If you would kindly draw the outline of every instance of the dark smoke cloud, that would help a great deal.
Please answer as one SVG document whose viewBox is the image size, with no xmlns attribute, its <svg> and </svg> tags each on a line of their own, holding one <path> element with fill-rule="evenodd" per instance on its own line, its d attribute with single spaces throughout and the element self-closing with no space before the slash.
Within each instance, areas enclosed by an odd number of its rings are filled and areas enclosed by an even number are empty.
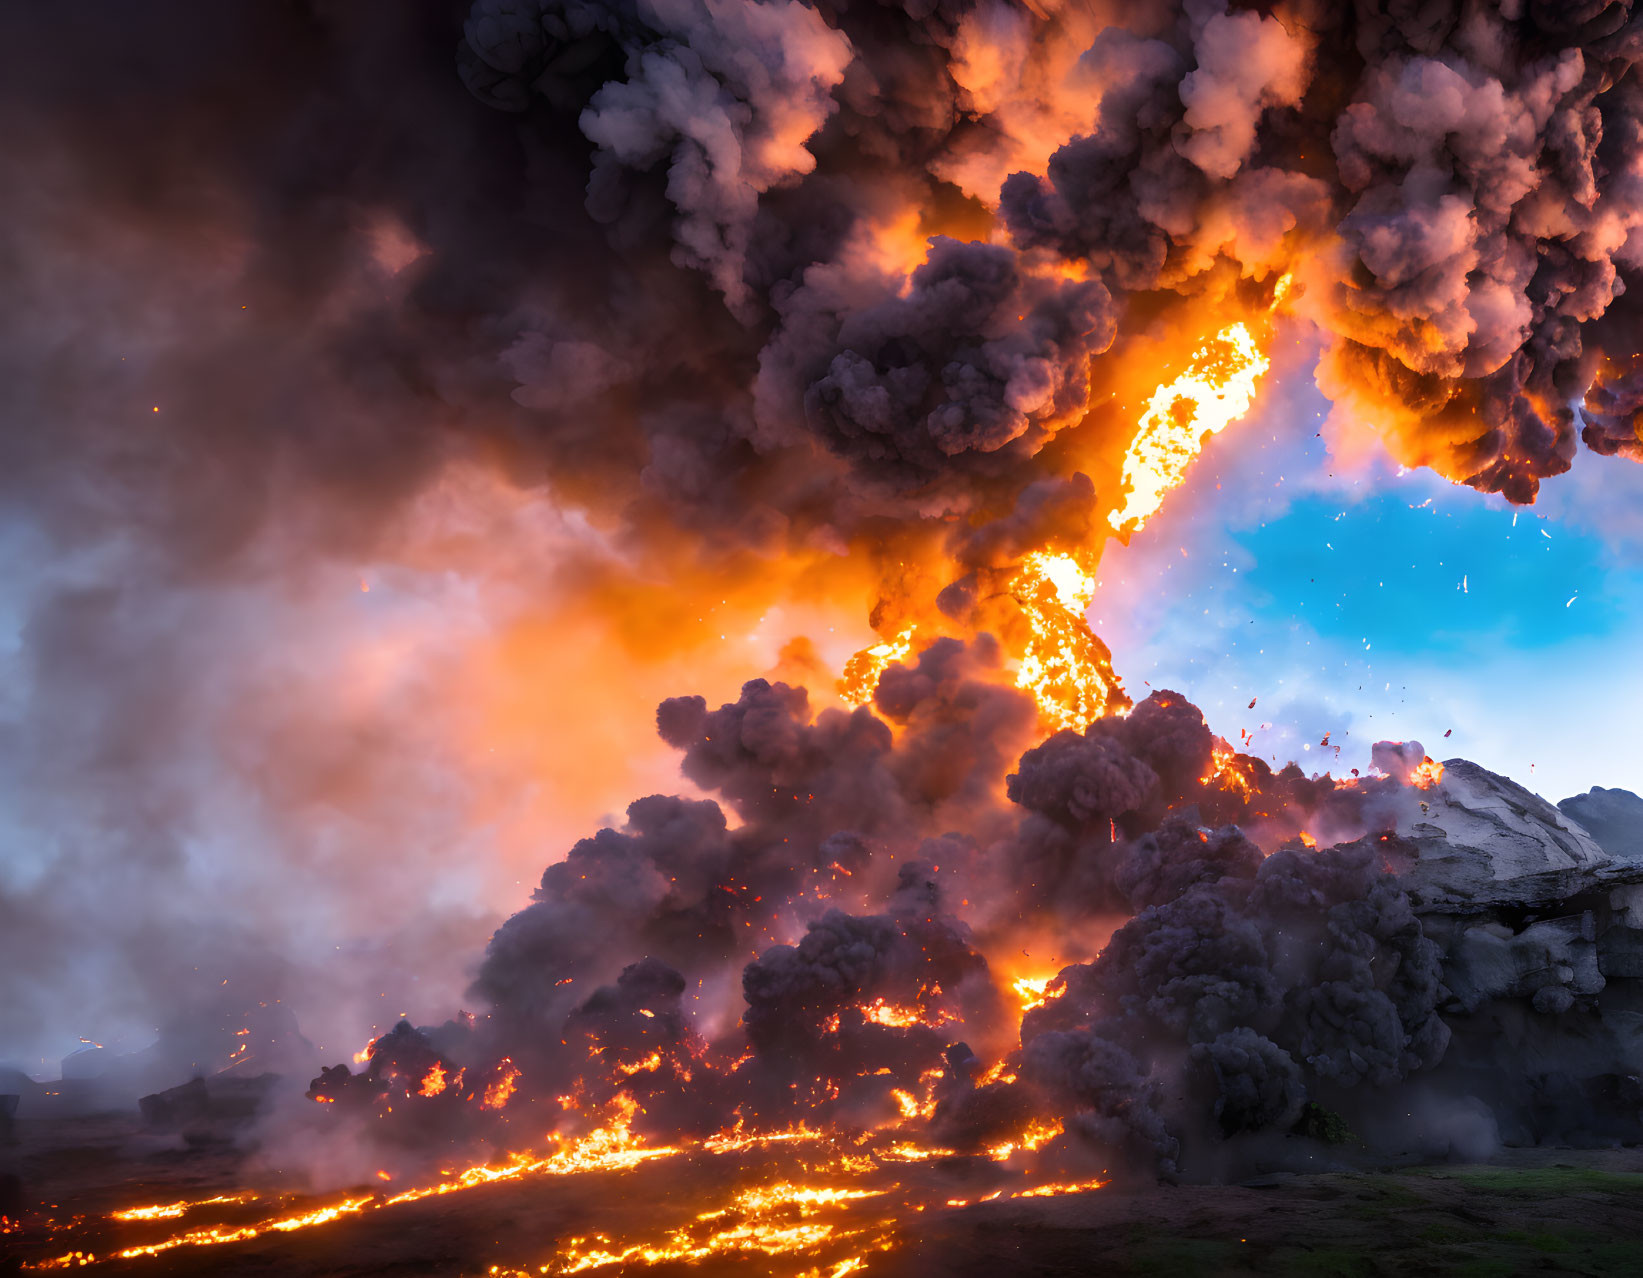
<svg viewBox="0 0 1643 1278">
<path fill-rule="evenodd" d="M 1261 850 L 1234 825 L 1206 831 L 1194 821 L 1171 817 L 1160 828 L 1137 839 L 1116 871 L 1116 883 L 1135 910 L 1177 899 L 1196 883 L 1212 883 L 1224 878 L 1251 878 L 1263 858 Z"/>
<path fill-rule="evenodd" d="M 885 671 L 874 708 L 811 714 L 805 690 L 757 679 L 714 711 L 699 696 L 668 699 L 657 711 L 659 733 L 683 755 L 686 775 L 718 799 L 652 796 L 631 805 L 625 825 L 584 840 L 545 871 L 533 903 L 496 931 L 473 991 L 482 1013 L 424 1033 L 404 1025 L 378 1042 L 360 1073 L 338 1066 L 316 1079 L 313 1094 L 366 1114 L 395 1097 L 390 1130 L 407 1150 L 449 1141 L 461 1105 L 478 1113 L 461 1140 L 504 1144 L 520 1113 L 553 1125 L 579 1122 L 625 1095 L 643 1107 L 640 1130 L 672 1136 L 734 1124 L 783 1127 L 796 1120 L 876 1127 L 912 1094 L 930 1097 L 930 1138 L 973 1152 L 1048 1117 L 1061 1121 L 1071 1145 L 1144 1173 L 1203 1172 L 1220 1144 L 1289 1133 L 1307 1102 L 1327 1103 L 1373 1131 L 1373 1096 L 1439 1064 L 1448 1042 L 1440 957 L 1387 864 L 1407 854 L 1381 833 L 1319 852 L 1292 842 L 1268 856 L 1235 824 L 1206 828 L 1197 812 L 1230 784 L 1205 763 L 1216 747 L 1196 708 L 1175 692 L 1158 691 L 1131 714 L 1027 748 L 1001 793 L 1002 760 L 974 749 L 1020 731 L 1021 694 L 997 684 L 993 646 L 945 639 Z M 1371 785 L 1248 771 L 1274 788 L 1239 799 L 1248 817 L 1293 800 L 1366 820 L 1401 782 L 1403 750 L 1383 742 L 1377 756 L 1400 772 Z M 984 955 L 1010 953 L 1020 937 L 1048 950 L 1095 954 L 1062 970 L 1043 1002 L 1018 1020 L 1006 982 Z M 417 1091 L 435 1063 L 466 1089 L 424 1112 Z M 519 1088 L 512 1121 L 481 1102 L 503 1076 Z M 983 1061 L 1008 1057 L 1007 1077 L 981 1077 Z M 1089 929 L 1106 917 L 1111 939 Z"/>
<path fill-rule="evenodd" d="M 1225 1134 L 1274 1128 L 1285 1131 L 1295 1124 L 1307 1097 L 1301 1070 L 1292 1057 L 1273 1042 L 1244 1026 L 1217 1036 L 1212 1042 L 1193 1045 L 1192 1059 L 1208 1063 L 1214 1072 L 1218 1091 L 1213 1113 Z"/>
<path fill-rule="evenodd" d="M 906 296 L 829 296 L 830 290 L 807 283 L 782 304 L 783 329 L 761 359 L 761 405 L 776 421 L 804 423 L 833 451 L 869 464 L 873 475 L 893 479 L 903 474 L 910 486 L 965 465 L 992 472 L 1037 453 L 1056 431 L 1077 424 L 1089 402 L 1089 359 L 1109 348 L 1117 331 L 1112 300 L 1103 284 L 1038 279 L 1024 274 L 1014 252 L 1006 248 L 935 237 L 926 261 L 913 272 Z"/>
<path fill-rule="evenodd" d="M 1268 858 L 1226 856 L 1238 833 L 1221 831 L 1216 849 L 1205 839 L 1203 863 L 1177 896 L 1147 907 L 1119 929 L 1095 962 L 1063 971 L 1051 1001 L 1028 1014 L 1022 1026 L 1026 1064 L 1035 1079 L 1079 1096 L 1105 1128 L 1122 1117 L 1124 1140 L 1147 1144 L 1163 1170 L 1174 1169 L 1177 1139 L 1209 1130 L 1202 1103 L 1223 1137 L 1256 1130 L 1288 1131 L 1310 1096 L 1323 1093 L 1335 1104 L 1351 1106 L 1351 1089 L 1388 1087 L 1441 1061 L 1449 1034 L 1436 1009 L 1443 996 L 1438 945 L 1425 937 L 1396 878 L 1382 870 L 1377 841 L 1320 851 L 1286 848 Z M 1206 1068 L 1214 1081 L 1208 1099 L 1194 1103 L 1193 1068 Z"/>
<path fill-rule="evenodd" d="M 14 261 L 12 343 L 19 370 L 17 423 L 44 415 L 115 483 L 73 485 L 35 433 L 7 432 L 18 503 L 68 536 L 136 526 L 183 562 L 233 554 L 301 493 L 307 531 L 328 545 L 369 543 L 387 508 L 415 494 L 450 457 L 476 448 L 571 501 L 616 512 L 641 545 L 680 525 L 719 547 L 843 546 L 884 516 L 914 527 L 943 509 L 1002 515 L 1058 461 L 1034 462 L 1050 439 L 1078 425 L 1120 313 L 1142 292 L 1148 312 L 1225 292 L 1227 271 L 1261 281 L 1306 260 L 1307 309 L 1332 335 L 1325 382 L 1383 424 L 1398 456 L 1527 501 L 1540 478 L 1567 468 L 1582 430 L 1597 452 L 1632 452 L 1601 395 L 1587 418 L 1573 409 L 1607 348 L 1601 319 L 1632 271 L 1636 135 L 1631 6 L 1605 5 L 1578 22 L 1557 6 L 1333 6 L 1116 5 L 1094 17 L 962 4 L 904 10 L 745 0 L 649 0 L 609 4 L 486 1 L 466 10 L 440 5 L 211 11 L 178 2 L 138 18 L 116 7 L 11 15 L 5 111 L 19 125 L 7 219 L 31 250 Z M 137 361 L 70 334 L 101 287 L 103 313 L 149 334 Z M 896 217 L 926 209 L 957 229 L 905 264 L 878 241 Z M 65 259 L 53 228 L 70 226 L 114 274 L 75 279 L 27 264 Z M 140 433 L 112 430 L 108 410 L 125 398 L 165 402 Z M 1019 136 L 1023 110 L 1067 134 L 1043 160 Z M 1065 87 L 1023 53 L 1035 41 L 1069 52 Z M 81 73 L 64 78 L 46 51 L 71 48 Z M 997 242 L 969 241 L 997 212 Z"/>
</svg>

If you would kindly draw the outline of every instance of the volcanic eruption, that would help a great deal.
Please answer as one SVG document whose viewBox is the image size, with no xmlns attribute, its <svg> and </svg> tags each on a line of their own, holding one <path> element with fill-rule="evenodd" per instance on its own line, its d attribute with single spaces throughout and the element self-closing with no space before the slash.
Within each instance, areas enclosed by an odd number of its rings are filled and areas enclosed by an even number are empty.
<svg viewBox="0 0 1643 1278">
<path fill-rule="evenodd" d="M 1052 1198 L 1118 1184 L 1231 1179 L 1335 1158 L 1343 1144 L 1435 1155 L 1507 1142 L 1643 1140 L 1633 1025 L 1643 993 L 1636 796 L 1601 790 L 1557 808 L 1477 765 L 1386 740 L 1345 777 L 1273 764 L 1219 735 L 1184 694 L 1127 683 L 1090 619 L 1108 543 L 1144 539 L 1207 445 L 1255 412 L 1279 345 L 1312 342 L 1337 429 L 1407 465 L 1522 505 L 1568 468 L 1643 461 L 1633 272 L 1643 273 L 1642 19 L 1627 1 L 1375 4 L 981 0 L 854 6 L 823 0 L 482 0 L 466 5 L 202 6 L 7 16 L 6 114 L 20 122 L 8 216 L 40 249 L 13 261 L 6 348 L 89 476 L 68 472 L 42 438 L 8 431 L 8 498 L 68 548 L 122 565 L 118 586 L 65 589 L 34 625 L 41 680 L 108 671 L 130 738 L 99 727 L 99 767 L 175 721 L 166 688 L 126 688 L 100 639 L 143 632 L 142 591 L 178 610 L 207 586 L 332 556 L 458 578 L 494 572 L 526 638 L 450 664 L 459 703 L 532 642 L 604 678 L 538 731 L 599 762 L 604 722 L 632 701 L 602 655 L 678 676 L 698 658 L 713 672 L 659 701 L 651 725 L 683 776 L 570 844 L 531 849 L 541 878 L 473 960 L 410 921 L 380 967 L 472 981 L 442 1024 L 389 1020 L 262 1112 L 264 1164 L 305 1168 L 306 1193 L 241 1188 L 65 1219 L 34 1210 L 28 1269 L 196 1257 L 492 1187 L 632 1172 L 667 1187 L 654 1211 L 555 1236 L 493 1271 L 559 1273 L 752 1262 L 833 1278 L 916 1252 L 919 1219 L 977 1203 Z M 343 752 L 286 775 L 259 742 L 304 736 L 301 663 L 198 713 L 306 814 L 376 783 Z M 359 741 L 467 722 L 403 669 L 394 637 L 347 661 L 339 715 L 391 685 L 412 708 L 387 731 L 360 711 Z M 217 1003 L 221 1034 L 186 1057 L 193 1070 L 280 1064 L 301 1036 Z M 780 660 L 723 698 L 729 632 L 785 618 Z M 552 560 L 493 568 L 501 523 L 536 519 L 524 493 L 553 506 Z M 212 1120 L 211 1082 L 148 1098 L 154 1123 L 190 1131 Z M 93 293 L 120 316 L 132 358 L 78 338 Z M 26 50 L 72 47 L 90 70 L 72 80 Z M 494 594 L 441 597 L 481 631 Z M 440 769 L 407 764 L 404 791 L 438 789 Z M 163 827 L 172 788 L 141 808 Z"/>
</svg>

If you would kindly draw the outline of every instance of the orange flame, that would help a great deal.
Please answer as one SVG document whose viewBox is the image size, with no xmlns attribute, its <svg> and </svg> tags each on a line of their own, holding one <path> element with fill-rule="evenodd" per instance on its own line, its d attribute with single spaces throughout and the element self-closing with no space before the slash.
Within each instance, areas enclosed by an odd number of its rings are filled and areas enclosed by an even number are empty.
<svg viewBox="0 0 1643 1278">
<path fill-rule="evenodd" d="M 1042 1005 L 1059 996 L 1060 990 L 1053 994 L 1048 992 L 1050 986 L 1055 979 L 1055 973 L 1040 977 L 1022 977 L 1013 981 L 1012 986 L 1019 1000 L 1022 1014 Z"/>
<path fill-rule="evenodd" d="M 944 1012 L 939 1012 L 934 1015 L 916 1006 L 897 1006 L 880 997 L 861 1009 L 863 1015 L 868 1021 L 887 1027 L 904 1028 L 916 1025 L 939 1025 L 952 1018 Z"/>
<path fill-rule="evenodd" d="M 1426 755 L 1421 763 L 1414 768 L 1410 774 L 1409 783 L 1420 789 L 1430 789 L 1441 783 L 1444 773 L 1444 765 Z"/>
<path fill-rule="evenodd" d="M 1238 791 L 1246 800 L 1252 797 L 1254 790 L 1251 781 L 1238 769 L 1236 752 L 1224 741 L 1217 740 L 1212 752 L 1212 767 L 1209 774 L 1200 779 L 1202 785 L 1215 785 L 1220 789 Z"/>
<path fill-rule="evenodd" d="M 442 1064 L 435 1063 L 421 1081 L 418 1094 L 424 1097 L 433 1097 L 446 1090 L 447 1082 L 445 1071 Z"/>
<path fill-rule="evenodd" d="M 1195 352 L 1187 369 L 1172 381 L 1159 386 L 1150 399 L 1123 465 L 1123 481 L 1127 492 L 1123 506 L 1113 511 L 1108 521 L 1121 535 L 1135 532 L 1159 509 L 1167 493 L 1179 485 L 1209 436 L 1217 434 L 1250 411 L 1257 382 L 1271 364 L 1247 326 L 1240 322 L 1228 325 Z"/>
<path fill-rule="evenodd" d="M 1030 637 L 1016 676 L 1017 686 L 1033 694 L 1045 719 L 1056 729 L 1081 730 L 1091 722 L 1128 705 L 1111 666 L 1110 655 L 1083 615 L 1095 593 L 1096 581 L 1070 556 L 1036 551 L 1026 556 L 1009 582 L 1009 590 L 1029 624 Z"/>
<path fill-rule="evenodd" d="M 504 1107 L 515 1091 L 520 1072 L 507 1057 L 501 1062 L 502 1070 L 499 1076 L 486 1087 L 481 1102 L 481 1109 L 499 1109 Z"/>
<path fill-rule="evenodd" d="M 880 642 L 856 653 L 847 662 L 838 686 L 839 696 L 850 705 L 863 706 L 872 700 L 881 675 L 890 664 L 905 659 L 911 652 L 915 634 L 915 628 L 908 628 L 893 639 Z"/>
<path fill-rule="evenodd" d="M 642 1059 L 629 1063 L 617 1063 L 615 1067 L 617 1073 L 627 1076 L 642 1072 L 652 1072 L 660 1069 L 662 1064 L 662 1056 L 660 1052 L 653 1050 L 649 1055 Z"/>
</svg>

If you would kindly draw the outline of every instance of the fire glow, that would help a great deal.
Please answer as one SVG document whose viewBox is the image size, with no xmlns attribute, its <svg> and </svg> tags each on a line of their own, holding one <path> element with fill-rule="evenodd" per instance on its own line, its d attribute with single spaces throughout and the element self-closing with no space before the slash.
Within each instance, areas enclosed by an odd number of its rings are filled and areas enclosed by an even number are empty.
<svg viewBox="0 0 1643 1278">
<path fill-rule="evenodd" d="M 1174 380 L 1158 387 L 1151 397 L 1123 465 L 1124 503 L 1109 516 L 1113 529 L 1126 535 L 1137 531 L 1161 508 L 1168 493 L 1180 484 L 1207 440 L 1247 414 L 1253 404 L 1256 384 L 1271 364 L 1245 323 L 1231 323 L 1193 353 L 1189 367 Z"/>
<path fill-rule="evenodd" d="M 943 1069 L 931 1069 L 903 1085 L 884 1084 L 885 1115 L 875 1128 L 854 1133 L 801 1122 L 781 1129 L 735 1125 L 704 1138 L 653 1143 L 633 1130 L 644 1102 L 622 1089 L 608 1102 L 604 1118 L 579 1138 L 552 1133 L 547 1152 L 525 1150 L 445 1172 L 438 1180 L 390 1193 L 385 1189 L 246 1222 L 206 1224 L 97 1255 L 85 1250 L 31 1264 L 37 1269 L 157 1256 L 177 1249 L 222 1246 L 315 1228 L 447 1195 L 549 1177 L 630 1174 L 691 1159 L 738 1159 L 776 1154 L 828 1180 L 804 1183 L 778 1178 L 732 1190 L 716 1204 L 644 1238 L 594 1234 L 570 1238 L 529 1272 L 563 1274 L 741 1256 L 787 1257 L 813 1266 L 806 1273 L 842 1275 L 864 1268 L 871 1252 L 894 1246 L 911 1216 L 923 1211 L 1095 1191 L 1107 1178 L 1066 1178 L 1054 1153 L 1070 1140 L 1060 1119 L 1037 1119 L 967 1155 L 1019 1178 L 974 1198 L 919 1197 L 906 1170 L 966 1156 L 928 1136 L 946 1087 Z M 1042 731 L 1080 730 L 1129 708 L 1106 650 L 1085 619 L 1098 587 L 1091 569 L 1074 554 L 1037 549 L 1020 556 L 1003 587 L 1022 621 L 1013 682 L 1037 703 Z M 1182 478 L 1203 440 L 1244 414 L 1267 362 L 1243 324 L 1235 324 L 1198 352 L 1188 372 L 1155 392 L 1125 467 L 1130 499 L 1113 524 L 1128 533 L 1140 528 Z M 353 1059 L 377 1081 L 376 1116 L 387 1119 L 399 1107 L 466 1103 L 500 1119 L 526 1079 L 510 1056 L 480 1071 L 438 1058 L 406 1072 L 394 1055 L 402 1029 L 371 1040 Z M 718 1062 L 695 1046 L 682 1053 L 659 1046 L 607 1058 L 594 1045 L 588 1053 L 623 1088 L 687 1084 L 698 1071 L 732 1080 L 749 1056 Z M 958 1020 L 933 982 L 903 1002 L 880 994 L 855 1003 L 860 1025 L 894 1032 L 929 1033 Z M 885 671 L 912 656 L 921 634 L 915 625 L 856 654 L 845 668 L 839 694 L 849 705 L 869 704 Z M 1259 798 L 1253 761 L 1217 738 L 1201 786 L 1245 805 Z M 127 1209 L 108 1218 L 123 1225 L 147 1224 L 258 1201 L 244 1193 Z M 1020 1018 L 1043 1012 L 1065 994 L 1055 972 L 1037 972 L 1009 981 Z M 1007 1051 L 985 1065 L 979 1085 L 1007 1087 L 1017 1084 L 1017 1060 Z M 1442 779 L 1442 766 L 1428 758 L 1411 771 L 1406 783 L 1428 789 Z M 817 1106 L 833 1102 L 858 1078 L 810 1086 Z M 558 1101 L 572 1121 L 580 1119 L 590 1104 L 581 1086 Z M 320 1080 L 310 1097 L 330 1108 L 351 1097 Z M 831 1039 L 846 1035 L 845 1018 L 835 1011 L 819 1027 Z M 659 1017 L 649 1006 L 634 1012 L 649 1028 Z M 1102 823 L 1112 844 L 1121 838 L 1115 818 Z M 833 868 L 848 880 L 853 872 L 835 860 Z"/>
<path fill-rule="evenodd" d="M 139 1112 L 181 1150 L 181 1172 L 0 1225 L 30 1246 L 27 1269 L 182 1262 L 278 1271 L 287 1236 L 338 1242 L 536 1200 L 549 1228 L 492 1239 L 496 1274 L 607 1273 L 668 1266 L 841 1278 L 924 1241 L 921 1220 L 1103 1189 L 1113 1174 L 1198 1178 L 1401 1111 L 1411 1128 L 1453 1075 L 1483 1091 L 1469 986 L 1443 979 L 1470 923 L 1425 924 L 1445 816 L 1493 783 L 1410 742 L 1375 742 L 1368 775 L 1339 778 L 1256 753 L 1256 736 L 1143 679 L 1176 659 L 1146 652 L 1123 681 L 1098 628 L 1161 633 L 1196 673 L 1330 657 L 1313 589 L 1281 647 L 1212 608 L 1209 556 L 1142 543 L 1179 518 L 1246 513 L 1271 496 L 1265 459 L 1305 455 L 1311 496 L 1417 466 L 1520 506 L 1585 452 L 1643 460 L 1643 198 L 1643 44 L 1630 5 L 901 4 L 466 0 L 425 14 L 272 4 L 248 21 L 102 13 L 94 40 L 51 5 L 17 7 L 20 254 L 7 296 L 19 404 L 46 417 L 10 489 L 28 572 L 18 578 L 16 740 L 30 758 L 28 906 L 49 917 L 51 992 L 98 973 L 169 1009 L 38 1000 L 41 1037 L 165 1024 L 145 1071 L 205 1062 Z M 1508 1025 L 1553 1034 L 1602 1014 L 1592 964 L 1523 958 L 1542 942 L 1516 911 Z M 194 1043 L 199 1003 L 306 976 L 303 1032 L 231 1005 Z M 82 858 L 181 847 L 187 875 L 117 873 L 135 897 L 83 891 Z M 1330 412 L 1274 412 L 1255 441 L 1233 429 L 1299 355 Z M 1287 715 L 1320 683 L 1310 664 L 1270 676 Z M 1543 1076 L 1501 1135 L 1564 1107 Z M 77 1060 L 53 1106 L 120 1060 L 103 1049 Z M 1627 911 L 1585 894 L 1581 946 Z M 1340 554 L 1307 585 L 1370 572 L 1372 556 Z M 1240 491 L 1187 510 L 1210 478 Z M 1633 1097 L 1623 1070 L 1589 1096 Z M 1101 595 L 1121 574 L 1139 607 Z"/>
<path fill-rule="evenodd" d="M 1045 719 L 1053 728 L 1078 730 L 1124 704 L 1107 650 L 1092 631 L 1084 614 L 1095 596 L 1096 582 L 1071 556 L 1035 552 L 1024 558 L 1009 588 L 1028 623 L 1031 634 L 1019 664 L 1016 684 L 1033 695 Z"/>
</svg>

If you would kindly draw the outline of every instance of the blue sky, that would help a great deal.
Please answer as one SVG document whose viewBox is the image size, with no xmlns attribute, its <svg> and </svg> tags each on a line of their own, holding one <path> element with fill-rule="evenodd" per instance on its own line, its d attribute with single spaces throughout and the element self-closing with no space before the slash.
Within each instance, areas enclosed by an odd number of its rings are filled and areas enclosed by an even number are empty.
<svg viewBox="0 0 1643 1278">
<path fill-rule="evenodd" d="M 1302 344 L 1273 366 L 1252 415 L 1210 442 L 1188 479 L 1129 546 L 1109 545 L 1091 618 L 1134 694 L 1171 686 L 1199 702 L 1217 732 L 1236 740 L 1240 728 L 1256 733 L 1252 750 L 1278 762 L 1294 757 L 1310 770 L 1365 768 L 1373 740 L 1418 738 L 1436 758 L 1468 757 L 1555 800 L 1597 784 L 1642 790 L 1643 663 L 1636 654 L 1643 621 L 1643 465 L 1581 453 L 1571 474 L 1547 482 L 1535 507 L 1520 509 L 1422 470 L 1403 472 L 1380 456 L 1343 467 L 1329 449 L 1344 440 L 1310 377 L 1314 352 Z"/>
</svg>

